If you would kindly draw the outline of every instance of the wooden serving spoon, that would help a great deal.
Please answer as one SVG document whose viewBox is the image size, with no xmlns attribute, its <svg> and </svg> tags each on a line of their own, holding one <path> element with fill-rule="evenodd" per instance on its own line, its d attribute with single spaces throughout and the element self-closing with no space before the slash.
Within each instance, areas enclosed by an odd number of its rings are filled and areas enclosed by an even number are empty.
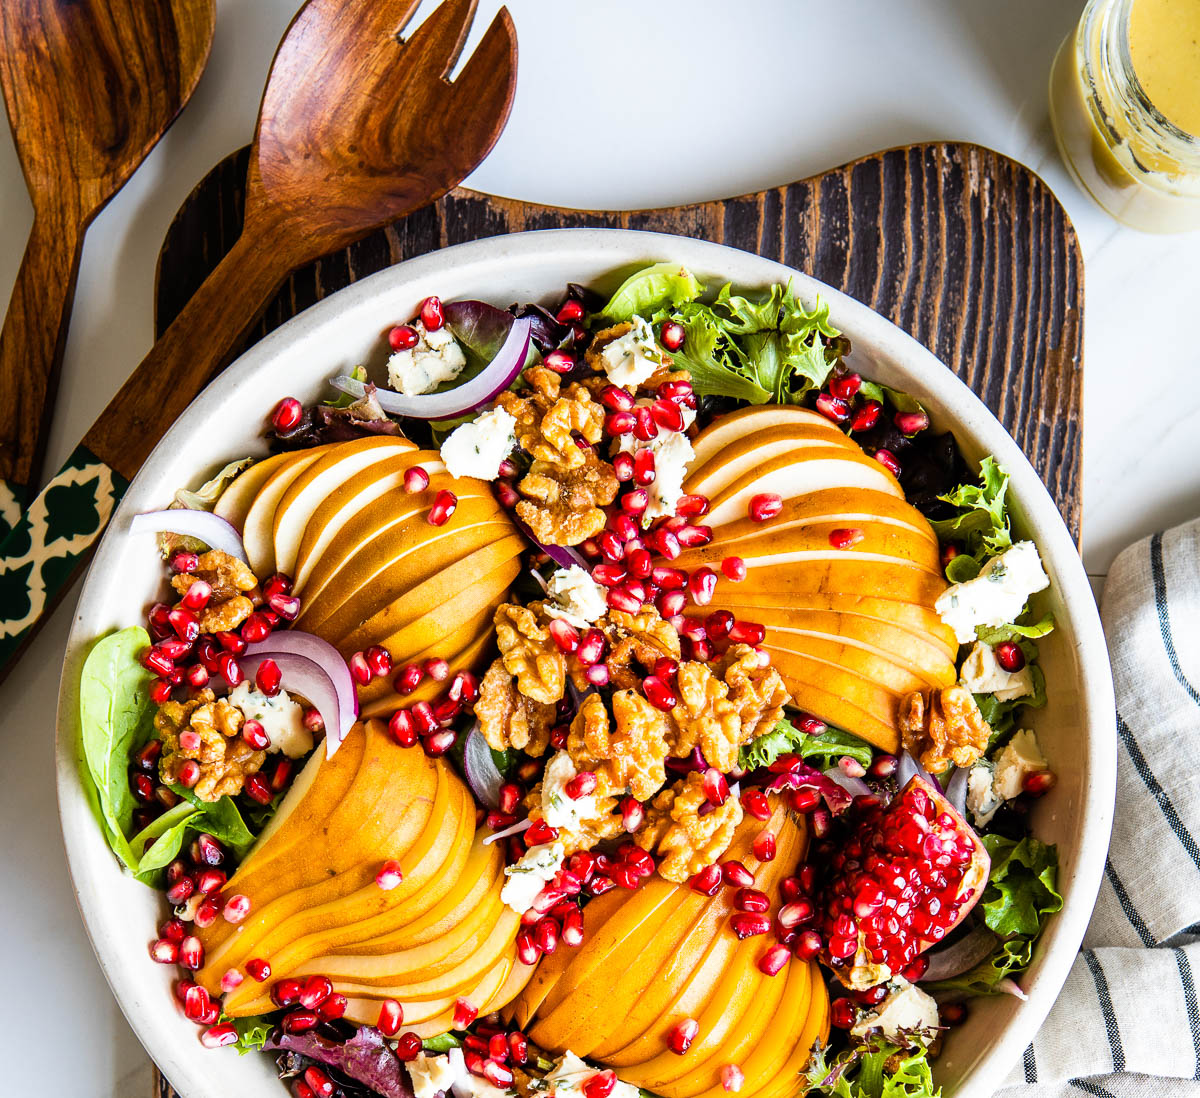
<svg viewBox="0 0 1200 1098">
<path fill-rule="evenodd" d="M 4 0 L 0 5 L 0 84 L 34 211 L 33 226 L 0 336 L 0 481 L 17 500 L 38 474 L 61 363 L 85 230 L 90 222 L 144 160 L 189 99 L 207 62 L 214 28 L 214 0 Z M 0 497 L 0 517 L 9 502 Z"/>
<path fill-rule="evenodd" d="M 516 37 L 508 11 L 502 7 L 453 83 L 446 79 L 467 37 L 477 0 L 444 0 L 406 41 L 398 36 L 418 8 L 419 0 L 310 0 L 294 20 L 275 57 L 264 96 L 247 175 L 245 221 L 241 236 L 105 409 L 67 463 L 37 497 L 0 546 L 0 677 L 83 565 L 127 485 L 165 431 L 229 357 L 291 271 L 443 196 L 490 152 L 507 119 L 516 85 Z"/>
</svg>

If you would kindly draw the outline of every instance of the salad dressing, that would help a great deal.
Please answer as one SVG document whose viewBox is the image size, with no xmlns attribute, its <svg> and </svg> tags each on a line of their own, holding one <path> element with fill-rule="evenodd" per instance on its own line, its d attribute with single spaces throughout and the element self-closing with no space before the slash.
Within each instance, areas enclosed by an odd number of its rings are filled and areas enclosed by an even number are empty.
<svg viewBox="0 0 1200 1098">
<path fill-rule="evenodd" d="M 1134 0 L 1129 17 L 1129 46 L 1133 70 L 1151 102 L 1166 119 L 1185 133 L 1200 137 L 1200 0 Z"/>
</svg>

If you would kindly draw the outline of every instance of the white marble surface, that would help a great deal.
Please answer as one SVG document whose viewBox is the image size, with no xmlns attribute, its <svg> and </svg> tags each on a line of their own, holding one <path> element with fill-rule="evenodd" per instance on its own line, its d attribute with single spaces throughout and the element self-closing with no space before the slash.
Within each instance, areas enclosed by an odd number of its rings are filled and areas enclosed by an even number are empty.
<svg viewBox="0 0 1200 1098">
<path fill-rule="evenodd" d="M 1089 572 L 1100 578 L 1122 545 L 1200 511 L 1200 464 L 1193 458 L 1200 419 L 1200 343 L 1195 314 L 1200 275 L 1200 235 L 1150 238 L 1119 227 L 1073 187 L 1055 153 L 1048 125 L 1045 88 L 1053 52 L 1076 18 L 1081 0 L 846 0 L 821 4 L 804 0 L 609 0 L 604 3 L 509 0 L 521 42 L 521 78 L 511 121 L 494 153 L 468 182 L 483 191 L 564 205 L 629 208 L 726 196 L 790 181 L 878 148 L 929 139 L 966 139 L 993 147 L 1039 170 L 1065 203 L 1084 246 L 1087 285 L 1082 547 Z M 52 780 L 52 720 L 58 673 L 73 597 L 69 596 L 0 691 L 0 771 L 6 780 L 0 804 L 0 967 L 6 988 L 0 1006 L 7 1092 L 94 1098 L 149 1096 L 149 1064 L 108 993 L 79 922 L 61 851 Z M 294 0 L 220 0 L 212 58 L 190 107 L 88 235 L 48 459 L 56 469 L 152 341 L 152 288 L 157 248 L 180 201 L 214 162 L 249 138 L 270 56 L 294 9 Z M 6 300 L 32 216 L 11 142 L 0 135 L 0 300 Z M 488 19 L 498 0 L 481 0 Z"/>
</svg>

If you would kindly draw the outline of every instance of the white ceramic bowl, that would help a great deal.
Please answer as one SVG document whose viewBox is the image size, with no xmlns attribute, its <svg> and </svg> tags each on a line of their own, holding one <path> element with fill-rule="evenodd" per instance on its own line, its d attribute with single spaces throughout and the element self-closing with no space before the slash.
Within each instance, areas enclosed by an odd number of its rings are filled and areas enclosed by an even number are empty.
<svg viewBox="0 0 1200 1098">
<path fill-rule="evenodd" d="M 554 301 L 569 280 L 611 289 L 631 270 L 664 258 L 687 265 L 706 283 L 756 288 L 789 278 L 808 302 L 818 294 L 830 303 L 832 321 L 853 339 L 852 365 L 863 374 L 920 398 L 940 429 L 953 429 L 969 461 L 991 453 L 1011 472 L 1011 497 L 1019 523 L 1036 542 L 1052 580 L 1050 603 L 1059 627 L 1040 647 L 1051 700 L 1032 722 L 1060 780 L 1032 815 L 1036 834 L 1059 845 L 1064 909 L 1048 926 L 1030 971 L 1022 979 L 1028 1002 L 1005 996 L 976 1001 L 966 1024 L 952 1033 L 935 1071 L 947 1094 L 968 1098 L 989 1096 L 1029 1042 L 1057 996 L 1081 941 L 1096 896 L 1108 845 L 1115 786 L 1114 706 L 1108 659 L 1094 599 L 1074 544 L 1040 479 L 1005 430 L 980 401 L 925 348 L 868 307 L 798 272 L 738 250 L 685 238 L 614 230 L 557 230 L 500 237 L 457 246 L 400 264 L 327 298 L 258 343 L 203 392 L 164 437 L 133 482 L 102 541 L 83 588 L 67 650 L 58 711 L 57 773 L 62 827 L 79 906 L 102 968 L 128 1020 L 155 1061 L 185 1098 L 283 1098 L 269 1058 L 202 1049 L 194 1026 L 177 1010 L 171 990 L 174 971 L 149 960 L 146 946 L 162 913 L 159 896 L 121 872 L 90 812 L 81 788 L 77 744 L 77 682 L 82 660 L 96 636 L 142 620 L 144 607 L 156 598 L 161 576 L 151 540 L 127 535 L 131 515 L 167 505 L 178 487 L 197 484 L 230 459 L 265 451 L 260 436 L 267 410 L 287 394 L 308 401 L 325 394 L 325 379 L 361 362 L 382 362 L 381 334 L 431 292 L 448 299 L 482 298 L 502 307 L 516 301 Z"/>
</svg>

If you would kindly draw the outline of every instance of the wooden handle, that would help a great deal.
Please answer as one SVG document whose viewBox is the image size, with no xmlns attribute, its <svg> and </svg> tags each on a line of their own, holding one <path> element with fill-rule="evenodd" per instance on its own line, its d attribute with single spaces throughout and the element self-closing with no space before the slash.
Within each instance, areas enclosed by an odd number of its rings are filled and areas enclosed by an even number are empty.
<svg viewBox="0 0 1200 1098">
<path fill-rule="evenodd" d="M 9 482 L 8 491 L 20 502 L 39 474 L 65 344 L 70 310 L 76 285 L 83 234 L 81 226 L 71 219 L 38 212 L 35 218 L 0 336 L 0 478 Z"/>
<path fill-rule="evenodd" d="M 4 680 L 19 654 L 84 567 L 129 482 L 81 445 L 30 505 L 0 545 L 0 681 Z"/>
<path fill-rule="evenodd" d="M 257 229 L 243 234 L 135 370 L 85 436 L 83 445 L 130 481 L 160 438 L 213 376 L 226 365 L 289 272 L 287 254 L 272 245 L 273 232 Z"/>
</svg>

